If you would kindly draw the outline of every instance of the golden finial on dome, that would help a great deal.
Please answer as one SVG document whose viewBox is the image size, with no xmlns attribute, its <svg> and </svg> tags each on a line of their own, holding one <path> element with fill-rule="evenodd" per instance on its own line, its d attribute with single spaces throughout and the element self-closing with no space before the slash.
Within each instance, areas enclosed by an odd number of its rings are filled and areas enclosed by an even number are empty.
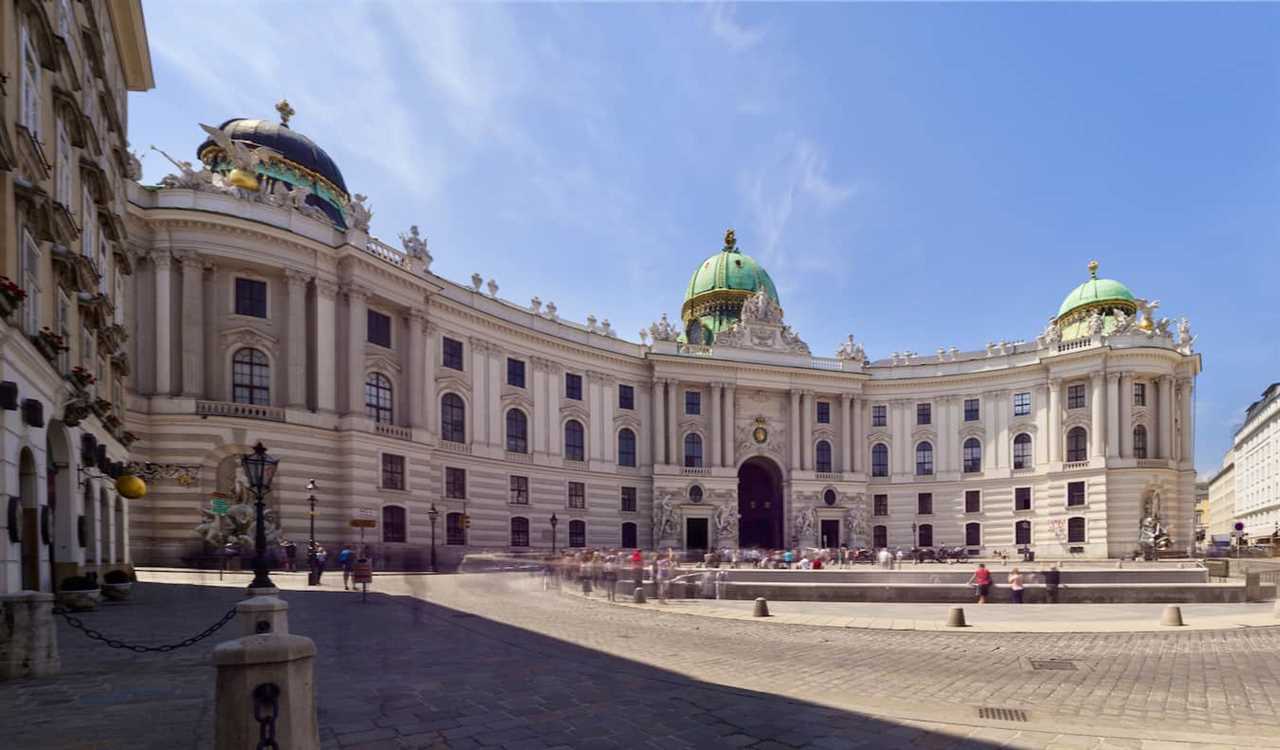
<svg viewBox="0 0 1280 750">
<path fill-rule="evenodd" d="M 275 106 L 276 111 L 280 114 L 280 124 L 285 127 L 288 127 L 290 118 L 295 114 L 295 110 L 290 105 L 286 99 L 281 99 Z"/>
<path fill-rule="evenodd" d="M 1091 278 L 1096 279 L 1097 277 L 1097 271 L 1100 264 L 1095 260 L 1091 260 L 1088 265 L 1088 269 L 1091 275 Z"/>
<path fill-rule="evenodd" d="M 725 247 L 725 251 L 735 251 L 736 247 L 736 236 L 733 228 L 728 228 L 724 236 Z"/>
</svg>

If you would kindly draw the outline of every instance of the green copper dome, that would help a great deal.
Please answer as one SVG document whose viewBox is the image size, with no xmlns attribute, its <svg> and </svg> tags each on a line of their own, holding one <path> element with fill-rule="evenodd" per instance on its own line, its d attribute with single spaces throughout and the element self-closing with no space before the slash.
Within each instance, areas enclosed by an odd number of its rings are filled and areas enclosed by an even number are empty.
<svg viewBox="0 0 1280 750">
<path fill-rule="evenodd" d="M 780 303 L 773 281 L 756 260 L 738 251 L 734 230 L 726 231 L 723 249 L 700 264 L 693 274 L 687 287 L 682 312 L 682 319 L 685 324 L 685 340 L 690 343 L 711 344 L 719 332 L 726 330 L 738 321 L 743 303 L 761 288 L 776 304 Z"/>
<path fill-rule="evenodd" d="M 775 286 L 768 274 L 754 258 L 728 247 L 707 259 L 694 271 L 687 288 L 685 298 L 686 302 L 698 295 L 721 290 L 739 290 L 753 293 L 762 286 L 775 303 L 779 301 Z"/>
<path fill-rule="evenodd" d="M 1091 278 L 1074 289 L 1063 301 L 1058 312 L 1058 317 L 1062 318 L 1074 310 L 1088 306 L 1094 306 L 1107 303 L 1114 303 L 1131 311 L 1136 309 L 1136 296 L 1123 284 L 1117 280 L 1097 278 L 1097 261 L 1091 261 L 1089 266 Z"/>
</svg>

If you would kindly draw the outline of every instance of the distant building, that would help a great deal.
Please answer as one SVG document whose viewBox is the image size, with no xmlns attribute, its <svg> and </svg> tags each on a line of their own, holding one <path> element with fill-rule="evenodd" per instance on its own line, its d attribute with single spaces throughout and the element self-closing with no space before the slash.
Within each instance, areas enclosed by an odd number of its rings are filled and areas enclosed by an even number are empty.
<svg viewBox="0 0 1280 750">
<path fill-rule="evenodd" d="M 1194 525 L 1196 540 L 1202 543 L 1206 541 L 1207 528 L 1209 519 L 1209 481 L 1197 481 L 1195 487 Z"/>
<path fill-rule="evenodd" d="M 1235 518 L 1235 471 L 1234 450 L 1228 450 L 1217 473 L 1209 480 L 1208 513 L 1208 533 L 1209 539 L 1228 537 L 1231 533 Z"/>
<path fill-rule="evenodd" d="M 1245 526 L 1244 532 L 1251 539 L 1273 535 L 1280 526 L 1280 383 L 1274 383 L 1267 387 L 1259 399 L 1248 407 L 1244 423 L 1235 434 L 1233 444 L 1235 459 L 1235 515 Z"/>
</svg>

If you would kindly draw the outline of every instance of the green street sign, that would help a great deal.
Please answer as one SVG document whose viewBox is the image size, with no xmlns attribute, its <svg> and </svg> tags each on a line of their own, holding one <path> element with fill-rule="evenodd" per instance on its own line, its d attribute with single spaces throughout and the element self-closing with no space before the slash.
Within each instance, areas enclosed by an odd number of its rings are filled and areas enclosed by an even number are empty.
<svg viewBox="0 0 1280 750">
<path fill-rule="evenodd" d="M 211 512 L 217 515 L 225 515 L 229 509 L 229 501 L 223 498 L 212 498 L 210 502 Z"/>
</svg>

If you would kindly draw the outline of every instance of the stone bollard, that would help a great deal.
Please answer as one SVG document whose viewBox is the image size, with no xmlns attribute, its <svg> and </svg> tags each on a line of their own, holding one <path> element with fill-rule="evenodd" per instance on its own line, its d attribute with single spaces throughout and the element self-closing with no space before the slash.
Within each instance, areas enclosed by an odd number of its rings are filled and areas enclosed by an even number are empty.
<svg viewBox="0 0 1280 750">
<path fill-rule="evenodd" d="M 639 586 L 634 589 L 632 602 L 636 604 L 646 604 L 646 599 L 645 592 L 643 586 Z"/>
<path fill-rule="evenodd" d="M 1162 614 L 1161 621 L 1161 625 L 1166 626 L 1183 626 L 1184 624 L 1180 607 L 1171 605 L 1165 608 Z"/>
<path fill-rule="evenodd" d="M 57 674 L 60 670 L 60 660 L 56 636 L 56 625 L 53 618 L 54 594 L 34 591 L 22 591 L 0 596 L 0 681 Z"/>
<path fill-rule="evenodd" d="M 967 627 L 963 608 L 957 607 L 950 608 L 946 623 L 946 627 L 958 627 L 960 628 Z"/>
<path fill-rule="evenodd" d="M 1262 601 L 1261 573 L 1257 572 L 1246 572 L 1245 576 L 1246 588 L 1246 594 L 1245 598 L 1247 602 L 1253 602 Z"/>
<path fill-rule="evenodd" d="M 764 597 L 755 598 L 753 612 L 754 617 L 770 617 L 767 601 Z"/>
<path fill-rule="evenodd" d="M 251 634 L 215 646 L 213 660 L 217 670 L 215 719 L 215 749 L 236 750 L 256 746 L 261 736 L 273 737 L 277 747 L 313 749 L 319 746 L 313 667 L 316 648 L 312 639 L 287 633 L 287 603 L 274 596 L 255 596 L 237 605 L 237 618 L 242 628 Z M 275 717 L 265 724 L 260 719 Z"/>
</svg>

